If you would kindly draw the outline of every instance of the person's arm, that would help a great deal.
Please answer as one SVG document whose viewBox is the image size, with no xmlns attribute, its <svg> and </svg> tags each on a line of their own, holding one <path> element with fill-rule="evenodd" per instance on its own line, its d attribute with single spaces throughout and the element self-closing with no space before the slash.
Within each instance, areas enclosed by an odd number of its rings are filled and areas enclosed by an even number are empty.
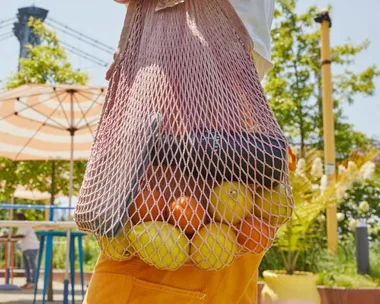
<svg viewBox="0 0 380 304">
<path fill-rule="evenodd" d="M 26 233 L 27 232 L 25 228 L 19 228 L 15 234 L 15 235 L 12 236 L 12 238 L 19 239 L 21 239 L 25 237 Z"/>
<path fill-rule="evenodd" d="M 11 238 L 21 239 L 25 237 L 25 236 L 26 235 L 22 234 L 17 233 L 17 234 L 11 236 Z M 1 236 L 0 237 L 1 239 L 5 239 L 9 237 L 9 235 L 5 233 L 6 234 L 4 234 Z"/>
<path fill-rule="evenodd" d="M 15 234 L 17 235 L 13 235 L 12 238 L 19 239 L 21 239 L 25 237 L 25 235 L 21 234 Z"/>
</svg>

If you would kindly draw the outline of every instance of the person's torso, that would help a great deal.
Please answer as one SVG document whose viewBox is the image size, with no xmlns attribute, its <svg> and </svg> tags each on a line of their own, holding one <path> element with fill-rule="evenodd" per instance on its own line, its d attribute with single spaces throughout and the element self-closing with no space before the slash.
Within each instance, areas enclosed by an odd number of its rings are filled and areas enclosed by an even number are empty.
<svg viewBox="0 0 380 304">
<path fill-rule="evenodd" d="M 23 237 L 20 242 L 20 243 L 22 251 L 29 250 L 34 250 L 39 249 L 39 241 L 33 229 L 31 228 L 27 228 L 25 231 L 24 239 Z"/>
<path fill-rule="evenodd" d="M 274 13 L 274 0 L 230 0 L 237 13 L 244 24 L 253 40 L 255 52 L 263 58 L 262 69 L 264 74 L 274 66 L 271 62 L 271 38 L 270 34 Z"/>
<path fill-rule="evenodd" d="M 271 46 L 270 48 L 271 40 L 270 34 L 274 13 L 274 0 L 230 0 L 237 13 L 242 20 L 251 36 L 257 46 L 256 51 L 262 56 L 266 59 L 270 61 Z"/>
<path fill-rule="evenodd" d="M 246 28 L 254 44 L 254 53 L 253 55 L 258 73 L 261 80 L 269 70 L 272 69 L 273 65 L 271 61 L 271 37 L 270 33 L 273 20 L 275 0 L 225 0 L 230 2 L 234 9 Z M 126 0 L 113 0 L 120 3 L 126 3 Z"/>
</svg>

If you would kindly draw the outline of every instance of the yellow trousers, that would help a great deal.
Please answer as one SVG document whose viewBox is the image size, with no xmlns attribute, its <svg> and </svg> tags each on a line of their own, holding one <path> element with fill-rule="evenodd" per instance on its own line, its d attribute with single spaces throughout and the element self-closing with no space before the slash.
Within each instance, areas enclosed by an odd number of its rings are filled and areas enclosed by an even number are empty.
<svg viewBox="0 0 380 304">
<path fill-rule="evenodd" d="M 232 265 L 220 271 L 203 271 L 194 266 L 184 266 L 176 271 L 163 271 L 147 265 L 138 258 L 123 262 L 112 261 L 101 254 L 96 266 L 83 304 L 211 304 L 255 304 L 257 297 L 257 282 L 258 268 L 263 255 L 246 255 L 235 260 Z"/>
</svg>

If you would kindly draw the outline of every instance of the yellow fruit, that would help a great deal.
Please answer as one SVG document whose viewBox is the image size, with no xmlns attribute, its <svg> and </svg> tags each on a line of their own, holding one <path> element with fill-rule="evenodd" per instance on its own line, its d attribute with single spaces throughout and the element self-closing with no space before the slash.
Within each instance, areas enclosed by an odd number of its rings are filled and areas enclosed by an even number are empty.
<svg viewBox="0 0 380 304">
<path fill-rule="evenodd" d="M 202 269 L 207 270 L 218 270 L 232 263 L 239 248 L 237 244 L 237 234 L 228 226 L 221 223 L 210 223 L 200 229 L 193 238 L 190 250 L 191 257 L 195 264 Z"/>
<path fill-rule="evenodd" d="M 132 256 L 132 251 L 131 244 L 127 236 L 130 230 L 131 224 L 127 223 L 124 228 L 117 236 L 113 238 L 105 236 L 101 236 L 98 240 L 99 246 L 105 256 L 111 259 L 122 261 L 129 260 Z"/>
<path fill-rule="evenodd" d="M 211 217 L 214 217 L 216 221 L 222 221 L 228 224 L 235 224 L 239 223 L 242 219 L 249 215 L 252 211 L 254 203 L 254 199 L 252 194 L 249 188 L 237 182 L 224 182 L 215 187 L 211 195 L 210 199 L 209 210 Z"/>
<path fill-rule="evenodd" d="M 135 226 L 134 226 L 128 236 L 133 248 L 144 262 L 150 265 L 152 265 L 160 269 L 166 269 L 175 270 L 184 264 L 189 259 L 189 242 L 185 234 L 184 234 L 177 228 L 169 224 L 162 222 L 144 222 Z"/>
<path fill-rule="evenodd" d="M 273 226 L 279 226 L 287 221 L 291 217 L 292 213 L 292 203 L 290 197 L 290 195 L 287 190 L 283 185 L 278 185 L 271 190 L 260 188 L 256 189 L 255 205 L 254 212 L 257 217 L 262 218 L 269 222 Z"/>
</svg>

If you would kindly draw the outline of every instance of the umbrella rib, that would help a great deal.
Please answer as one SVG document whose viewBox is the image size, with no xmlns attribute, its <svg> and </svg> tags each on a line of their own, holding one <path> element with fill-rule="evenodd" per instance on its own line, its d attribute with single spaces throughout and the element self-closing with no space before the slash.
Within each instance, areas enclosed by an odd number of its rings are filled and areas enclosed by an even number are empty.
<svg viewBox="0 0 380 304">
<path fill-rule="evenodd" d="M 103 94 L 103 89 L 101 89 L 101 91 L 97 98 L 95 98 L 94 103 L 95 101 L 98 105 L 102 106 L 102 103 L 96 101 L 100 98 L 99 97 Z M 78 96 L 79 95 L 83 97 L 88 97 L 81 92 L 78 92 Z"/>
<path fill-rule="evenodd" d="M 32 95 L 20 97 L 16 97 L 9 99 L 11 100 L 15 100 L 13 99 L 18 98 L 18 101 L 22 103 L 24 105 L 26 105 L 26 108 L 22 109 L 19 111 L 16 112 L 19 113 L 29 109 L 31 109 L 35 110 L 34 107 L 38 105 L 42 104 L 50 100 L 50 98 L 47 99 L 34 104 L 30 106 L 21 101 L 20 98 L 27 97 L 31 97 L 40 95 L 42 94 L 35 94 L 37 95 Z M 7 119 L 8 118 L 15 114 L 13 113 L 10 114 L 1 118 L 1 120 Z M 60 93 L 63 94 L 64 94 L 64 92 Z M 46 115 L 42 115 L 45 116 L 46 118 Z"/>
<path fill-rule="evenodd" d="M 25 106 L 25 108 L 20 110 L 21 111 L 17 111 L 17 115 L 21 112 L 22 112 L 29 109 L 33 109 L 33 110 L 47 119 L 45 122 L 48 120 L 49 120 L 55 123 L 60 126 L 61 126 L 61 128 L 57 127 L 56 128 L 64 130 L 67 130 L 67 127 L 63 125 L 57 121 L 48 116 L 40 111 L 36 110 L 34 107 L 38 105 L 42 104 L 52 99 L 49 98 L 47 99 L 42 101 L 38 103 L 32 105 L 28 105 L 28 104 L 18 99 L 19 102 Z M 15 115 L 15 112 L 14 112 L 10 114 L 0 119 L 0 120 L 4 120 L 12 116 L 13 115 Z M 19 117 L 36 122 L 40 123 L 40 121 L 24 117 L 20 116 Z M 54 110 L 54 111 L 55 112 L 57 109 Z M 65 93 L 60 93 L 63 94 Z"/>
<path fill-rule="evenodd" d="M 57 99 L 63 112 L 67 122 L 67 125 L 70 126 L 70 121 L 65 110 L 64 110 L 62 102 L 59 97 L 60 97 L 58 93 L 55 91 Z"/>
<path fill-rule="evenodd" d="M 33 107 L 38 104 L 36 104 L 32 106 L 28 106 L 28 105 L 21 101 L 19 101 L 23 104 L 28 107 L 33 109 L 33 110 L 46 118 L 46 120 L 45 122 L 49 120 L 55 123 L 60 126 L 63 130 L 67 130 L 67 126 L 66 126 L 62 124 L 58 121 L 53 119 L 50 115 L 46 115 L 40 111 L 37 110 Z M 61 107 L 62 105 L 60 100 L 58 98 L 59 104 L 59 105 L 54 111 L 52 114 L 56 112 L 57 109 L 58 111 L 58 107 Z M 52 99 L 47 99 L 49 100 L 45 100 L 44 103 L 50 100 Z M 38 120 L 37 122 L 39 122 Z"/>
<path fill-rule="evenodd" d="M 62 130 L 67 131 L 67 128 L 61 128 L 57 126 L 49 124 L 45 122 L 44 121 L 43 126 L 46 126 L 57 129 L 57 130 L 61 130 L 62 132 Z"/>
<path fill-rule="evenodd" d="M 78 125 L 79 126 L 83 119 L 85 120 L 88 125 L 87 119 L 86 121 L 86 116 L 88 113 L 93 107 L 95 103 L 99 105 L 102 105 L 96 101 L 102 96 L 103 92 L 101 92 L 93 101 L 92 99 L 92 103 L 91 105 L 87 110 L 86 112 L 85 110 L 85 113 L 82 112 L 83 115 L 81 119 L 79 120 Z M 79 104 L 78 102 L 78 105 L 80 108 Z"/>
<path fill-rule="evenodd" d="M 17 99 L 15 98 L 33 97 L 43 95 L 40 93 L 36 93 L 34 94 L 28 94 L 24 96 L 18 95 L 19 96 L 15 96 L 8 98 L 4 99 L 0 99 L 0 102 L 5 102 L 7 101 Z M 63 91 L 62 94 L 66 93 L 67 92 Z"/>
<path fill-rule="evenodd" d="M 30 139 L 29 137 L 29 139 L 22 148 L 17 154 L 15 159 L 17 160 L 18 156 L 23 152 L 28 145 L 36 136 L 43 126 L 45 126 L 45 124 L 47 120 L 45 122 L 40 125 L 40 126 L 36 131 Z M 53 115 L 57 110 L 59 106 L 57 106 L 50 115 Z"/>
<path fill-rule="evenodd" d="M 78 107 L 80 110 L 82 114 L 82 117 L 78 123 L 76 127 L 77 127 L 78 130 L 78 128 L 80 123 L 83 119 L 86 123 L 86 127 L 87 126 L 92 136 L 93 136 L 93 134 L 91 128 L 90 128 L 87 120 L 85 115 L 89 112 L 87 111 L 85 114 L 83 111 L 75 95 L 74 94 L 73 98 L 75 102 L 78 106 Z"/>
</svg>

